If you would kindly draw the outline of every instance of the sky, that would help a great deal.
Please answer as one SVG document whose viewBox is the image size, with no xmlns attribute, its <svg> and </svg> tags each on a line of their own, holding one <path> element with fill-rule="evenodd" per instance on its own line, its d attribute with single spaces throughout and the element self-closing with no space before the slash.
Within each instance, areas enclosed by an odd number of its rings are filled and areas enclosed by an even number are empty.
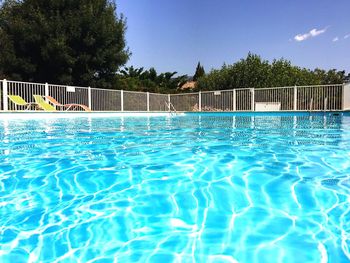
<svg viewBox="0 0 350 263">
<path fill-rule="evenodd" d="M 207 72 L 214 68 L 220 68 L 224 63 L 231 64 L 247 56 L 248 52 L 260 55 L 264 59 L 270 60 L 282 58 L 288 59 L 295 65 L 312 69 L 316 68 L 345 70 L 350 73 L 350 0 L 116 0 L 118 14 L 122 13 L 127 19 L 126 41 L 132 55 L 127 65 L 148 68 L 153 67 L 159 72 L 176 71 L 180 74 L 193 75 L 197 64 L 199 60 Z"/>
</svg>

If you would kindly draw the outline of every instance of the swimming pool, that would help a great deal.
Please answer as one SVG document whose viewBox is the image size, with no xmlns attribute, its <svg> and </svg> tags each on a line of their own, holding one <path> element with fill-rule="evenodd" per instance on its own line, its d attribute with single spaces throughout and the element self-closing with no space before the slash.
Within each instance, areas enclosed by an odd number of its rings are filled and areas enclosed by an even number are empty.
<svg viewBox="0 0 350 263">
<path fill-rule="evenodd" d="M 349 262 L 350 255 L 350 116 L 296 113 L 280 114 L 187 114 L 183 116 L 125 117 L 91 117 L 31 119 L 0 118 L 0 262 L 9 262 L 117 262 Z"/>
</svg>

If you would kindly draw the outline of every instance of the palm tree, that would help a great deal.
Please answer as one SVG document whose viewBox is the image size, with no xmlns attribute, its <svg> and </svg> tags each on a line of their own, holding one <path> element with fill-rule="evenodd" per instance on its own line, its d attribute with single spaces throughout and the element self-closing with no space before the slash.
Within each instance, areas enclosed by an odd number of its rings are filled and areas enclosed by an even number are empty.
<svg viewBox="0 0 350 263">
<path fill-rule="evenodd" d="M 120 72 L 124 77 L 135 78 L 140 78 L 144 72 L 144 68 L 143 67 L 139 68 L 135 68 L 132 66 L 128 67 L 123 68 L 125 69 L 120 70 Z"/>
</svg>

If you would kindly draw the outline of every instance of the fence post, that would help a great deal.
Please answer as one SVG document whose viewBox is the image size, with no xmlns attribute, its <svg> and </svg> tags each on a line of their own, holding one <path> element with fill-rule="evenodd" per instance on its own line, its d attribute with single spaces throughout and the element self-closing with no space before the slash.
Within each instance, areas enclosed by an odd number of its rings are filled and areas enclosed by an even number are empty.
<svg viewBox="0 0 350 263">
<path fill-rule="evenodd" d="M 249 89 L 251 90 L 251 111 L 255 111 L 255 92 L 254 88 Z"/>
<path fill-rule="evenodd" d="M 168 96 L 168 106 L 167 104 L 168 108 L 169 113 L 171 110 L 170 103 L 171 105 L 171 97 L 169 93 Z"/>
<path fill-rule="evenodd" d="M 198 108 L 199 111 L 202 111 L 202 98 L 201 93 L 202 95 L 201 91 L 199 91 L 199 95 Z"/>
<path fill-rule="evenodd" d="M 8 84 L 6 79 L 4 79 L 3 82 L 3 107 L 4 111 L 8 111 Z"/>
<path fill-rule="evenodd" d="M 297 111 L 297 86 L 294 86 L 294 95 L 293 99 L 294 97 L 293 110 L 296 111 Z"/>
<path fill-rule="evenodd" d="M 233 111 L 236 111 L 236 91 L 237 90 L 233 89 L 233 99 L 232 97 L 233 101 Z"/>
<path fill-rule="evenodd" d="M 88 106 L 91 110 L 92 109 L 92 105 L 91 94 L 91 88 L 89 85 L 88 90 Z"/>
<path fill-rule="evenodd" d="M 49 97 L 49 87 L 48 83 L 45 83 L 45 99 L 47 103 L 49 102 L 47 98 L 48 95 Z"/>
<path fill-rule="evenodd" d="M 124 111 L 124 92 L 125 91 L 121 90 L 121 106 L 120 104 L 121 108 L 121 111 Z"/>
<path fill-rule="evenodd" d="M 149 98 L 150 100 L 150 95 L 148 91 L 147 94 L 147 111 L 150 111 L 150 106 L 149 103 L 150 105 L 150 101 Z"/>
</svg>

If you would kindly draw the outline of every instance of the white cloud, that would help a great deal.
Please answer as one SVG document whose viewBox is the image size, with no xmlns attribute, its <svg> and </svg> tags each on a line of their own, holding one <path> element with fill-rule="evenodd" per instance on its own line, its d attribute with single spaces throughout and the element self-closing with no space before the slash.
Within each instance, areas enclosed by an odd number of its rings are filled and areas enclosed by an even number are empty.
<svg viewBox="0 0 350 263">
<path fill-rule="evenodd" d="M 346 39 L 350 37 L 350 34 L 348 34 L 344 36 L 344 39 Z"/>
<path fill-rule="evenodd" d="M 319 30 L 315 29 L 310 30 L 310 32 L 303 34 L 299 34 L 294 37 L 294 40 L 298 42 L 300 42 L 308 39 L 311 38 L 315 37 L 326 32 L 327 30 L 327 26 L 326 28 L 322 29 Z"/>
<path fill-rule="evenodd" d="M 340 39 L 337 37 L 336 37 L 331 41 L 336 42 Z"/>
</svg>

